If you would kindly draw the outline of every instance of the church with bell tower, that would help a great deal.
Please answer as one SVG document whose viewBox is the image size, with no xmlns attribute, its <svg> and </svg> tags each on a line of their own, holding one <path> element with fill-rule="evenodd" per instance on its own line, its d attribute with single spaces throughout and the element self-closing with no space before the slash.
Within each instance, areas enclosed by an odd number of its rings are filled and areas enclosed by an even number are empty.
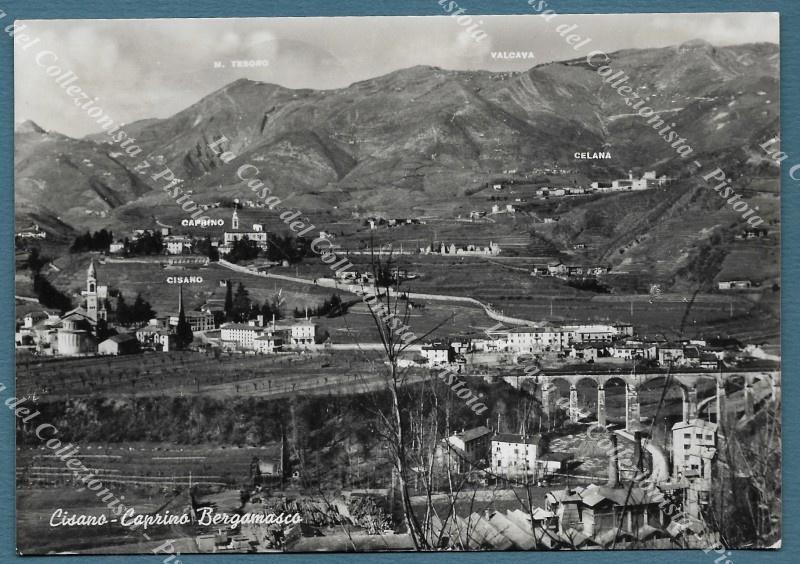
<svg viewBox="0 0 800 564">
<path fill-rule="evenodd" d="M 107 311 L 105 307 L 104 302 L 107 297 L 107 286 L 98 286 L 96 270 L 93 259 L 87 271 L 86 289 L 83 293 L 86 298 L 86 315 L 93 324 L 96 324 L 98 320 L 107 320 Z"/>
</svg>

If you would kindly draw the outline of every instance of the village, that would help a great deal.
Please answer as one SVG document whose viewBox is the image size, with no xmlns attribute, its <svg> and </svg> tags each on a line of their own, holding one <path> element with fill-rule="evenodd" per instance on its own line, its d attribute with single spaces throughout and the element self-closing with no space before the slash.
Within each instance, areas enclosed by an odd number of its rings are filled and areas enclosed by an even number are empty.
<svg viewBox="0 0 800 564">
<path fill-rule="evenodd" d="M 556 430 L 510 429 L 498 419 L 451 433 L 436 446 L 435 457 L 441 467 L 479 488 L 506 492 L 522 486 L 535 489 L 540 503 L 523 512 L 519 507 L 462 513 L 449 520 L 434 521 L 431 532 L 443 548 L 544 549 L 608 547 L 612 544 L 650 547 L 703 546 L 717 538 L 703 524 L 703 510 L 708 507 L 712 475 L 720 446 L 719 419 L 724 415 L 752 417 L 761 401 L 780 392 L 774 381 L 769 386 L 762 371 L 737 394 L 744 394 L 732 412 L 726 406 L 725 375 L 738 372 L 752 374 L 755 349 L 730 338 L 689 338 L 676 341 L 637 335 L 634 326 L 625 323 L 557 324 L 532 322 L 526 325 L 499 323 L 470 335 L 461 334 L 411 345 L 397 364 L 424 373 L 451 367 L 466 377 L 475 376 L 495 385 L 502 380 L 520 390 L 528 380 L 540 387 L 543 413 L 571 429 L 587 424 L 612 445 L 606 452 L 581 453 L 582 443 Z M 325 329 L 325 318 L 305 315 L 286 320 L 254 310 L 249 318 L 230 321 L 224 300 L 210 300 L 198 310 L 187 310 L 183 300 L 183 283 L 203 283 L 202 275 L 172 276 L 176 307 L 130 326 L 119 326 L 108 306 L 109 289 L 98 276 L 93 258 L 88 267 L 82 305 L 65 312 L 44 309 L 30 312 L 20 319 L 16 338 L 18 351 L 45 357 L 64 358 L 124 357 L 146 353 L 217 350 L 228 355 L 284 357 L 299 355 L 349 355 L 351 350 L 380 343 L 363 343 L 351 348 L 336 342 Z M 397 494 L 392 486 L 336 501 L 336 514 L 320 510 L 319 499 L 302 495 L 292 507 L 305 516 L 303 524 L 286 527 L 276 536 L 275 526 L 243 524 L 215 534 L 200 532 L 194 540 L 203 551 L 306 551 L 339 546 L 347 538 L 365 549 L 379 536 L 398 550 L 412 548 L 408 535 L 398 531 L 390 516 Z M 635 378 L 657 378 L 674 371 L 680 377 L 689 378 L 682 413 L 658 442 L 643 434 L 645 417 Z M 248 507 L 265 511 L 283 503 L 268 495 L 287 474 L 284 461 L 259 464 L 257 477 L 247 489 Z M 626 382 L 624 424 L 609 425 L 606 390 L 615 378 Z M 230 248 L 251 235 L 255 245 L 269 245 L 265 232 L 256 225 L 249 231 L 239 230 L 235 210 L 231 229 L 225 232 L 219 249 Z M 378 283 L 372 272 L 347 271 L 336 278 L 337 288 Z M 597 401 L 581 404 L 575 383 L 588 377 L 597 381 Z M 700 401 L 697 386 L 702 377 L 717 381 L 716 394 Z M 175 256 L 187 241 L 165 237 L 168 256 Z M 354 517 L 351 510 L 355 502 L 369 505 L 369 517 Z M 556 277 L 571 274 L 559 263 L 540 273 Z M 652 486 L 638 486 L 637 477 L 646 466 Z M 680 500 L 681 515 L 673 515 L 666 500 Z M 482 533 L 463 538 L 458 530 L 462 525 Z M 343 523 L 354 532 L 344 536 L 335 529 Z M 414 275 L 395 268 L 393 280 Z M 554 386 L 559 377 L 570 383 L 567 390 Z M 621 530 L 617 523 L 624 510 L 625 522 Z M 136 239 L 150 236 L 144 232 L 133 234 Z M 698 404 L 707 405 L 704 416 Z"/>
</svg>

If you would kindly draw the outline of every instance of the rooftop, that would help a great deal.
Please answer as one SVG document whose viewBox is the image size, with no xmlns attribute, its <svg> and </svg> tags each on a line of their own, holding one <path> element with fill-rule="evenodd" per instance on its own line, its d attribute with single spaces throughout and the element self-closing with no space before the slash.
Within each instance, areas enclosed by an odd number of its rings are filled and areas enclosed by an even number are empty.
<svg viewBox="0 0 800 564">
<path fill-rule="evenodd" d="M 710 431 L 716 432 L 717 428 L 718 428 L 717 424 L 701 419 L 697 418 L 687 421 L 680 421 L 675 423 L 672 427 L 673 430 L 677 430 L 687 428 L 700 428 L 707 429 Z"/>
<path fill-rule="evenodd" d="M 128 333 L 123 333 L 121 334 L 115 335 L 107 339 L 108 341 L 112 341 L 117 343 L 121 343 L 133 341 L 137 341 L 135 335 Z"/>
<path fill-rule="evenodd" d="M 503 433 L 497 433 L 492 438 L 492 442 L 516 443 L 519 444 L 538 444 L 539 440 L 539 436 L 525 436 L 517 434 Z"/>
<path fill-rule="evenodd" d="M 458 437 L 466 443 L 477 439 L 493 432 L 485 426 L 480 426 L 475 428 L 474 428 L 463 431 L 459 433 L 455 433 L 453 437 Z"/>
<path fill-rule="evenodd" d="M 263 327 L 241 323 L 228 322 L 221 325 L 220 329 L 243 330 L 263 331 L 266 329 Z"/>
</svg>

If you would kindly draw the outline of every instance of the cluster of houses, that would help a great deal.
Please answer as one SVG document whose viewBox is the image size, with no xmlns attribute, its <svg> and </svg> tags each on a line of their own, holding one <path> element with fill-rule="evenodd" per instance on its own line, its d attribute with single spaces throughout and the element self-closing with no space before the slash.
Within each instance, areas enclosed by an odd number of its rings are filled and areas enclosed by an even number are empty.
<svg viewBox="0 0 800 564">
<path fill-rule="evenodd" d="M 491 241 L 488 246 L 482 247 L 478 245 L 470 244 L 459 246 L 452 244 L 448 245 L 442 242 L 437 249 L 434 245 L 419 248 L 419 253 L 424 255 L 435 254 L 443 256 L 496 256 L 501 253 L 501 249 L 499 245 Z"/>
<path fill-rule="evenodd" d="M 286 350 L 300 350 L 314 348 L 318 343 L 318 326 L 308 319 L 276 323 L 275 319 L 265 324 L 263 316 L 259 314 L 257 318 L 246 323 L 224 323 L 220 328 L 219 342 L 223 350 L 249 353 L 254 354 L 270 354 Z"/>
<path fill-rule="evenodd" d="M 219 250 L 220 254 L 225 254 L 231 251 L 235 242 L 246 237 L 250 241 L 254 242 L 259 249 L 266 251 L 268 247 L 269 234 L 264 228 L 264 224 L 254 223 L 249 229 L 240 227 L 240 223 L 237 211 L 233 210 L 230 228 L 223 232 L 222 239 L 211 237 L 211 245 Z M 164 248 L 164 253 L 170 255 L 181 255 L 195 253 L 198 238 L 187 234 L 173 234 L 171 227 L 162 227 L 156 230 L 138 229 L 131 232 L 130 241 L 134 242 L 147 235 L 151 236 L 159 232 Z M 124 240 L 118 239 L 110 244 L 108 250 L 110 254 L 122 254 L 125 250 Z M 213 226 L 221 226 L 225 224 L 222 220 L 210 220 L 209 224 Z"/>
<path fill-rule="evenodd" d="M 715 370 L 720 366 L 720 362 L 733 358 L 740 349 L 736 344 L 718 344 L 703 340 L 687 340 L 675 343 L 661 341 L 655 342 L 630 339 L 607 346 L 601 346 L 582 344 L 573 345 L 565 352 L 568 358 L 594 363 L 601 363 L 605 361 L 632 361 L 636 360 L 651 361 L 660 366 L 673 366 L 679 368 L 694 368 L 704 370 Z"/>
<path fill-rule="evenodd" d="M 717 285 L 719 290 L 745 290 L 750 289 L 754 286 L 751 280 L 745 279 L 738 279 L 734 280 L 726 280 L 718 281 Z"/>
<path fill-rule="evenodd" d="M 181 312 L 194 333 L 214 331 L 217 326 L 213 307 L 205 307 L 203 311 L 184 311 L 180 287 L 177 311 L 163 314 L 131 332 L 122 332 L 101 341 L 97 339 L 99 321 L 106 321 L 109 316 L 103 304 L 108 292 L 107 287 L 98 285 L 93 261 L 87 272 L 87 288 L 83 293 L 87 303 L 64 314 L 46 310 L 35 311 L 25 315 L 16 336 L 17 348 L 35 351 L 39 354 L 54 356 L 113 355 L 138 353 L 143 350 L 168 351 L 175 350 L 177 343 L 177 326 Z M 220 326 L 219 343 L 224 350 L 245 352 L 266 353 L 313 348 L 318 341 L 318 326 L 308 319 L 266 323 L 260 314 L 256 319 L 245 323 L 225 323 Z"/>
<path fill-rule="evenodd" d="M 370 217 L 365 220 L 365 224 L 369 225 L 370 230 L 374 230 L 381 226 L 385 226 L 391 228 L 395 228 L 407 225 L 425 225 L 426 222 L 418 218 L 391 218 L 387 219 L 380 217 Z"/>
<path fill-rule="evenodd" d="M 138 353 L 144 350 L 173 351 L 178 343 L 176 330 L 181 311 L 193 332 L 211 331 L 215 328 L 215 317 L 211 312 L 183 311 L 182 293 L 179 288 L 178 309 L 150 320 L 148 324 L 131 332 L 122 332 L 104 339 L 98 339 L 98 323 L 108 323 L 109 313 L 104 306 L 108 293 L 108 287 L 99 284 L 93 260 L 87 270 L 86 289 L 81 292 L 86 303 L 63 314 L 46 309 L 30 312 L 23 317 L 15 338 L 16 347 L 21 350 L 29 350 L 41 355 L 52 356 L 114 355 Z"/>
<path fill-rule="evenodd" d="M 454 363 L 464 363 L 469 354 L 493 353 L 518 355 L 534 353 L 557 352 L 563 354 L 572 347 L 585 345 L 606 346 L 621 338 L 633 335 L 633 328 L 629 325 L 582 324 L 584 325 L 573 325 L 538 327 L 504 327 L 500 325 L 486 331 L 486 336 L 432 343 L 421 347 L 421 353 L 430 366 Z"/>
<path fill-rule="evenodd" d="M 14 234 L 16 237 L 22 239 L 46 239 L 47 235 L 45 231 L 41 230 L 40 226 L 35 222 L 31 227 L 22 229 Z"/>
<path fill-rule="evenodd" d="M 545 199 L 553 197 L 560 197 L 598 193 L 603 193 L 633 191 L 639 191 L 657 188 L 665 186 L 669 183 L 670 179 L 664 175 L 657 177 L 655 171 L 647 171 L 639 178 L 634 178 L 633 172 L 629 172 L 628 178 L 613 180 L 609 182 L 595 181 L 591 182 L 589 187 L 572 186 L 548 187 L 542 187 L 536 190 L 536 196 Z"/>
<path fill-rule="evenodd" d="M 552 261 L 546 265 L 538 266 L 534 266 L 531 271 L 531 276 L 549 276 L 561 278 L 578 277 L 596 277 L 610 272 L 610 267 L 606 265 L 566 265 L 559 261 Z"/>
<path fill-rule="evenodd" d="M 455 472 L 468 473 L 477 470 L 489 470 L 492 474 L 509 478 L 522 478 L 528 476 L 544 476 L 567 469 L 567 465 L 573 458 L 572 453 L 544 453 L 539 450 L 539 436 L 507 433 L 496 433 L 484 425 L 474 428 L 457 432 L 444 440 L 437 450 L 437 456 L 442 464 L 447 463 Z"/>
<path fill-rule="evenodd" d="M 741 343 L 733 339 L 689 339 L 678 342 L 634 338 L 632 325 L 596 325 L 496 328 L 487 331 L 487 337 L 456 339 L 431 343 L 422 346 L 420 352 L 427 366 L 439 366 L 453 364 L 468 364 L 471 356 L 474 363 L 479 357 L 482 363 L 491 357 L 531 355 L 539 355 L 555 361 L 593 363 L 623 363 L 633 361 L 648 361 L 655 365 L 708 370 L 718 369 L 720 362 L 734 359 L 741 350 Z"/>
<path fill-rule="evenodd" d="M 672 426 L 671 447 L 668 451 L 659 448 L 645 455 L 652 469 L 648 483 L 624 483 L 625 472 L 621 471 L 616 433 L 609 435 L 612 446 L 608 454 L 608 478 L 606 482 L 546 491 L 543 507 L 532 508 L 528 511 L 515 510 L 475 513 L 466 518 L 474 529 L 497 550 L 545 548 L 607 548 L 613 543 L 622 548 L 634 540 L 639 547 L 668 548 L 691 541 L 709 541 L 701 535 L 711 535 L 701 520 L 702 509 L 709 504 L 712 467 L 717 451 L 717 424 L 700 419 L 678 421 Z M 455 472 L 480 477 L 546 485 L 550 479 L 579 465 L 572 452 L 542 452 L 539 436 L 495 432 L 484 425 L 455 433 L 443 440 L 437 449 L 438 460 Z M 639 434 L 632 438 L 635 453 L 643 447 Z"/>
</svg>

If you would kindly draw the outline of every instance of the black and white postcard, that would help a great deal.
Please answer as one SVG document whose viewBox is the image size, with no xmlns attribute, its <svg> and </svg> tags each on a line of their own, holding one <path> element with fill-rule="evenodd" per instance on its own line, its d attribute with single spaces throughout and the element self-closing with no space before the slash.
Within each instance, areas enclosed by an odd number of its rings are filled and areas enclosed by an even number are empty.
<svg viewBox="0 0 800 564">
<path fill-rule="evenodd" d="M 440 1 L 438 16 L 99 20 L 15 20 L 0 15 L 0 27 L 14 38 L 16 397 L 4 401 L 16 423 L 17 550 L 21 554 L 149 554 L 176 561 L 195 553 L 694 549 L 717 559 L 733 549 L 775 549 L 781 546 L 780 164 L 779 18 L 777 13 L 563 14 L 531 0 L 527 16 L 476 15 L 455 2 Z"/>
</svg>

